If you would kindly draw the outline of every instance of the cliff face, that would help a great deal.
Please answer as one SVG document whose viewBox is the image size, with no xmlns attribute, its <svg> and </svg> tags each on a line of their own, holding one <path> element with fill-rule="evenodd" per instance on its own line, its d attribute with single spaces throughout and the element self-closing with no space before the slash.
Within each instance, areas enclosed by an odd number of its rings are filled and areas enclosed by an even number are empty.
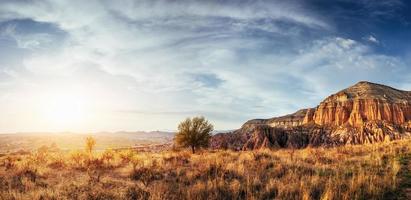
<svg viewBox="0 0 411 200">
<path fill-rule="evenodd" d="M 361 126 L 368 121 L 385 121 L 393 124 L 400 125 L 410 120 L 411 120 L 411 103 L 410 92 L 398 90 L 393 88 L 377 84 L 366 82 L 360 82 L 355 85 L 332 95 L 319 104 L 312 118 L 308 115 L 305 123 L 312 121 L 320 125 L 333 125 L 338 126 L 346 124 L 357 127 Z"/>
<path fill-rule="evenodd" d="M 353 86 L 336 93 L 330 96 L 323 101 L 315 108 L 303 109 L 289 115 L 267 119 L 263 119 L 251 120 L 245 123 L 242 128 L 231 133 L 219 134 L 213 137 L 211 145 L 214 148 L 230 148 L 239 150 L 243 150 L 264 148 L 303 148 L 309 146 L 333 146 L 349 144 L 363 144 L 381 142 L 403 138 L 411 136 L 411 92 L 398 90 L 387 86 L 368 82 L 359 82 Z"/>
<path fill-rule="evenodd" d="M 379 120 L 383 120 L 395 124 L 399 125 L 405 123 L 411 119 L 411 105 L 409 102 L 399 103 L 392 103 L 377 99 L 356 99 L 343 102 L 323 102 L 319 105 L 311 119 L 308 115 L 305 124 L 313 121 L 317 124 L 322 125 L 334 125 L 338 126 L 343 125 L 347 123 L 353 126 L 361 126 L 364 122 L 368 121 Z"/>
</svg>

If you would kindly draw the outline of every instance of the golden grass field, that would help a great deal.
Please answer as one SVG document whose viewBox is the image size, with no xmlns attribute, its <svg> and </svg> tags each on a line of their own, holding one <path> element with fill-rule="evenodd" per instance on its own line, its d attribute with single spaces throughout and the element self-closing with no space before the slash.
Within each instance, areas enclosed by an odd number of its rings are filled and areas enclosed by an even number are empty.
<svg viewBox="0 0 411 200">
<path fill-rule="evenodd" d="M 24 154 L 5 154 L 0 157 L 0 199 L 138 199 L 305 199 L 409 199 L 411 183 L 411 140 L 403 140 L 387 143 L 358 146 L 347 146 L 335 148 L 310 148 L 299 150 L 282 149 L 238 152 L 228 151 L 212 151 L 204 150 L 194 155 L 184 150 L 165 151 L 160 153 L 136 152 L 132 150 L 110 150 L 88 153 L 83 150 L 64 152 L 42 147 L 30 153 Z"/>
</svg>

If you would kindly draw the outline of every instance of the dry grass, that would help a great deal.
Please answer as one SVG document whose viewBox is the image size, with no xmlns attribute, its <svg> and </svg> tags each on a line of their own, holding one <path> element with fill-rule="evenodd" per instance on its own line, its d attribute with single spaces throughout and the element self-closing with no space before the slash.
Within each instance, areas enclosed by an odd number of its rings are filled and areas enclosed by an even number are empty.
<svg viewBox="0 0 411 200">
<path fill-rule="evenodd" d="M 317 148 L 309 148 L 301 150 L 280 150 L 276 151 L 266 150 L 247 152 L 217 151 L 204 151 L 194 155 L 186 151 L 155 153 L 141 153 L 128 150 L 117 151 L 109 150 L 91 155 L 80 150 L 68 153 L 51 152 L 44 148 L 26 155 L 5 155 L 0 158 L 0 199 L 377 199 L 396 198 L 403 179 L 397 175 L 403 174 L 400 157 L 411 153 L 411 140 L 405 140 L 388 143 L 365 146 L 349 146 L 329 149 Z"/>
</svg>

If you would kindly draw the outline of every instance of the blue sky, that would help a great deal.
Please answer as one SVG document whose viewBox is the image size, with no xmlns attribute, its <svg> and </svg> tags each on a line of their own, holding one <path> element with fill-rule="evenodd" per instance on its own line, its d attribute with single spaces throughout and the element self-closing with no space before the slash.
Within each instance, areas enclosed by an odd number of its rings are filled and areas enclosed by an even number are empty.
<svg viewBox="0 0 411 200">
<path fill-rule="evenodd" d="M 411 90 L 411 6 L 409 2 L 398 0 L 291 0 L 287 1 L 213 0 L 204 1 L 188 0 L 171 1 L 139 0 L 109 1 L 17 0 L 1 0 L 0 5 L 0 127 L 0 132 L 39 131 L 107 131 L 130 130 L 175 130 L 178 122 L 188 116 L 205 115 L 219 130 L 239 128 L 244 121 L 253 118 L 266 118 L 289 113 L 302 108 L 315 106 L 328 95 L 362 80 L 366 80 L 385 84 L 405 90 Z"/>
</svg>

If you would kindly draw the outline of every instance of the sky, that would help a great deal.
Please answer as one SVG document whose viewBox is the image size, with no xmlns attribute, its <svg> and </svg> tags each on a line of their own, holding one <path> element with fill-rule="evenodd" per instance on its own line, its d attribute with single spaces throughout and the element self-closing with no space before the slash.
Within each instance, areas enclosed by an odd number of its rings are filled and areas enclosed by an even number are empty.
<svg viewBox="0 0 411 200">
<path fill-rule="evenodd" d="M 272 117 L 290 113 L 302 108 L 317 106 L 320 101 L 329 95 L 363 80 L 385 84 L 404 90 L 411 90 L 411 2 L 398 0 L 273 0 L 269 1 L 261 0 L 123 0 L 119 1 L 103 0 L 0 0 L 0 132 L 67 131 L 79 132 L 94 131 L 175 130 L 179 122 L 187 117 L 203 115 L 219 130 L 238 129 L 247 119 Z"/>
</svg>

